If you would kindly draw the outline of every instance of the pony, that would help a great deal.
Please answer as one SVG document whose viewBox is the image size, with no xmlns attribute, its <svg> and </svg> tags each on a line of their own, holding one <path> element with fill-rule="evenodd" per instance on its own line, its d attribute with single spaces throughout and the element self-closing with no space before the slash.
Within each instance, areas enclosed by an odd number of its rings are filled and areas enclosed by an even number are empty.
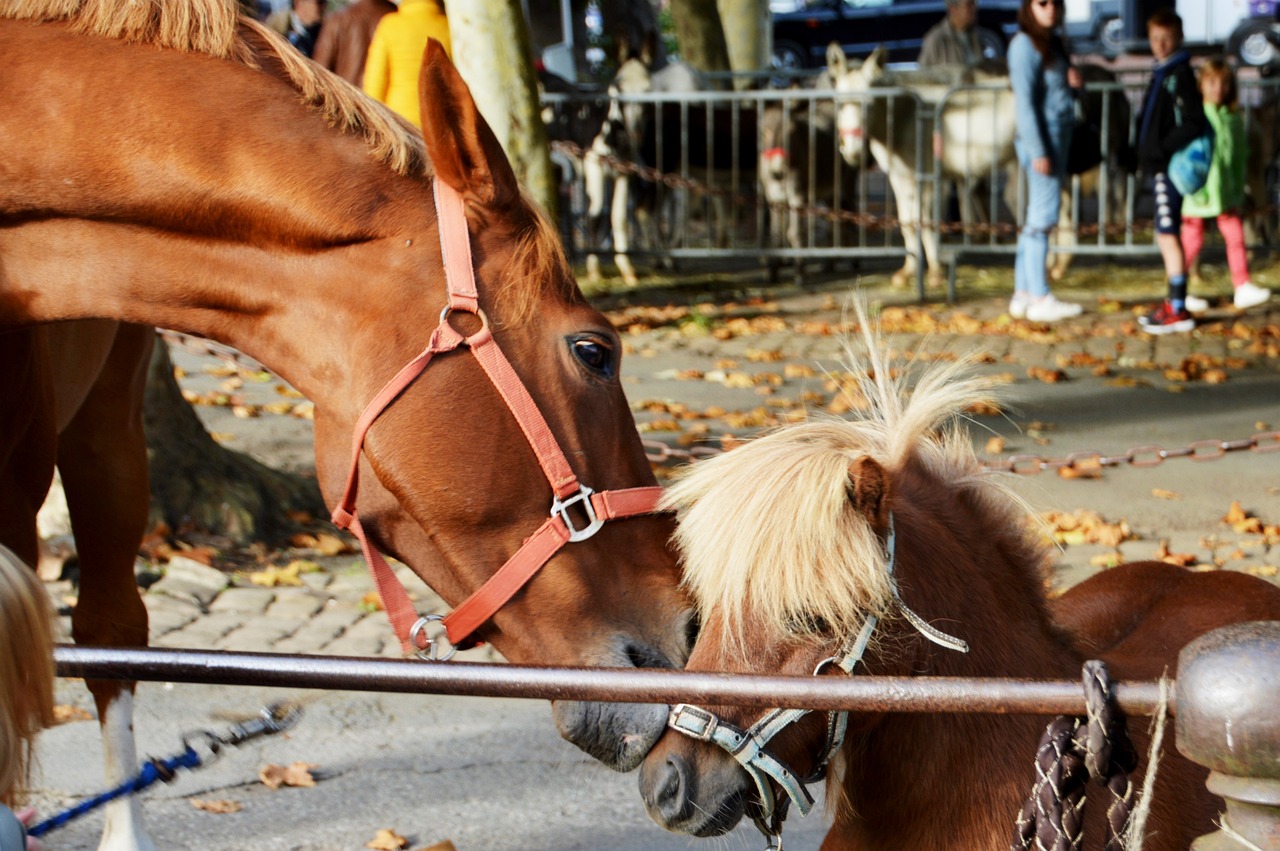
<svg viewBox="0 0 1280 851">
<path fill-rule="evenodd" d="M 905 265 L 892 275 L 893 286 L 904 287 L 917 273 L 918 257 L 923 247 L 929 286 L 941 286 L 943 279 L 939 257 L 938 228 L 922 227 L 922 216 L 932 216 L 935 190 L 932 181 L 920 181 L 920 174 L 933 174 L 936 156 L 942 175 L 968 189 L 975 181 L 992 178 L 1014 159 L 1014 104 L 1007 77 L 951 65 L 905 72 L 885 69 L 886 50 L 877 47 L 858 67 L 850 64 L 838 43 L 829 46 L 827 70 L 836 85 L 841 153 L 851 166 L 861 166 L 865 147 L 889 180 L 906 249 Z M 932 121 L 932 133 L 925 119 L 925 104 L 936 104 L 946 95 L 946 105 Z M 974 221 L 971 193 L 961 191 L 962 220 Z M 947 95 L 952 88 L 975 83 L 987 88 L 965 88 Z"/>
<path fill-rule="evenodd" d="M 314 401 L 316 469 L 321 491 L 339 521 L 361 537 L 402 644 L 423 652 L 486 640 L 511 660 L 546 664 L 672 667 L 686 661 L 690 612 L 669 540 L 671 520 L 651 512 L 658 491 L 618 379 L 620 342 L 609 322 L 583 299 L 553 228 L 525 193 L 468 89 L 437 43 L 427 45 L 420 78 L 423 133 L 300 55 L 228 0 L 122 4 L 105 0 L 14 0 L 0 11 L 0 44 L 7 70 L 0 84 L 0 354 L 7 365 L 0 389 L 0 539 L 30 564 L 38 557 L 34 521 L 56 464 L 60 468 L 81 559 L 81 591 L 71 624 L 77 643 L 146 645 L 148 619 L 134 582 L 133 563 L 145 521 L 146 465 L 138 414 L 139 384 L 154 325 L 205 336 L 245 351 Z M 552 711 L 562 736 L 617 770 L 633 768 L 664 728 L 662 708 L 558 701 Z M 131 716 L 133 684 L 90 682 L 104 734 L 108 779 L 115 782 L 136 769 Z M 406 563 L 456 609 L 448 618 L 418 615 L 377 551 Z M 135 798 L 109 806 L 103 847 L 151 848 Z M 59 345 L 60 321 L 107 320 L 77 337 L 79 351 Z"/>
<path fill-rule="evenodd" d="M 1162 563 L 1138 563 L 1102 572 L 1052 601 L 1046 595 L 1047 544 L 1028 529 L 1026 509 L 977 460 L 970 437 L 954 423 L 964 410 L 987 397 L 986 387 L 959 363 L 930 367 L 908 397 L 906 372 L 891 378 L 890 363 L 865 330 L 870 350 L 861 387 L 869 408 L 860 420 L 816 420 L 788 426 L 692 467 L 669 488 L 664 503 L 679 510 L 677 542 L 702 623 L 687 669 L 738 673 L 842 676 L 848 674 L 1076 679 L 1086 658 L 1102 658 L 1115 678 L 1156 678 L 1175 669 L 1178 650 L 1190 639 L 1229 622 L 1280 618 L 1280 590 L 1263 580 L 1233 572 L 1196 573 Z M 747 814 L 776 838 L 788 794 L 802 812 L 811 803 L 798 778 L 816 778 L 835 749 L 826 795 L 835 817 L 822 849 L 953 851 L 1010 847 L 1016 818 L 1035 778 L 1034 758 L 1047 718 L 1030 715 L 769 712 L 757 723 L 758 709 L 676 706 L 667 732 L 642 764 L 639 788 L 650 816 L 668 830 L 703 837 L 724 834 Z M 1149 800 L 1147 851 L 1185 849 L 1211 826 L 1221 804 L 1204 787 L 1206 772 L 1166 746 Z M 1101 806 L 1086 809 L 1086 838 L 1106 822 Z M 1147 754 L 1151 737 L 1135 723 L 1130 732 L 1137 752 Z M 722 748 L 720 739 L 734 739 L 738 760 Z"/>
<path fill-rule="evenodd" d="M 759 177 L 762 195 L 769 212 L 769 244 L 773 247 L 804 248 L 801 230 L 806 208 L 823 203 L 844 210 L 852 209 L 856 204 L 858 168 L 842 167 L 836 124 L 835 105 L 831 97 L 802 93 L 799 98 L 768 102 L 760 113 L 759 126 L 760 138 Z M 825 72 L 816 77 L 812 89 L 826 91 L 832 89 L 832 82 Z M 798 281 L 803 278 L 803 259 L 796 258 L 795 276 Z"/>
</svg>

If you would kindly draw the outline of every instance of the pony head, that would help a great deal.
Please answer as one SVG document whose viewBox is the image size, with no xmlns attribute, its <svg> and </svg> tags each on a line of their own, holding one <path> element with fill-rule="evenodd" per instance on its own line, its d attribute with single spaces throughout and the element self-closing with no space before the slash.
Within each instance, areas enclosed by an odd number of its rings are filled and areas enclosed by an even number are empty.
<svg viewBox="0 0 1280 851">
<path fill-rule="evenodd" d="M 785 427 L 713 459 L 692 465 L 664 498 L 679 514 L 676 542 L 684 563 L 685 581 L 704 623 L 687 665 L 688 669 L 805 676 L 866 670 L 881 675 L 910 675 L 920 653 L 910 650 L 921 636 L 955 650 L 965 645 L 933 629 L 901 601 L 897 585 L 907 566 L 893 539 L 911 533 L 934 509 L 918 503 L 955 492 L 979 496 L 984 486 L 968 436 L 953 426 L 959 413 L 987 397 L 986 382 L 968 375 L 963 361 L 929 368 L 908 397 L 903 376 L 894 376 L 869 331 L 870 355 L 860 377 L 868 412 L 856 421 L 821 420 Z M 650 815 L 669 830 L 703 837 L 730 831 L 745 814 L 759 821 L 773 809 L 771 782 L 715 744 L 667 732 L 642 765 L 641 790 Z M 748 739 L 766 738 L 765 759 L 788 768 L 795 778 L 817 776 L 838 747 L 826 713 L 809 713 L 762 737 L 759 709 L 709 706 L 720 727 L 748 731 Z M 879 715 L 848 718 L 849 737 L 863 735 L 879 721 Z M 912 566 L 913 591 L 922 571 L 935 565 Z M 676 710 L 670 724 L 682 730 Z M 940 613 L 921 608 L 925 619 Z M 784 781 L 778 786 L 797 800 Z"/>
</svg>

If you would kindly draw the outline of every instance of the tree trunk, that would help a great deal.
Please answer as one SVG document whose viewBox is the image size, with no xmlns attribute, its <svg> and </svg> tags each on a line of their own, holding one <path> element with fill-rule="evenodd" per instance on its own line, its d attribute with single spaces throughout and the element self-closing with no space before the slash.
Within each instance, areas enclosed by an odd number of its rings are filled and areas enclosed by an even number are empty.
<svg viewBox="0 0 1280 851">
<path fill-rule="evenodd" d="M 519 0 L 469 0 L 449 5 L 449 20 L 453 59 L 461 75 L 468 84 L 480 111 L 494 131 L 512 163 L 518 179 L 555 220 L 557 188 L 551 162 L 546 129 L 541 114 L 529 32 Z"/>
<path fill-rule="evenodd" d="M 287 511 L 302 511 L 323 519 L 327 512 L 315 481 L 276 471 L 245 455 L 222 447 L 211 438 L 194 410 L 181 395 L 166 344 L 157 340 L 148 371 L 144 415 L 149 454 L 153 521 L 163 521 L 173 530 L 189 530 L 224 537 L 238 545 L 278 540 L 298 527 L 287 518 Z"/>
<path fill-rule="evenodd" d="M 770 67 L 772 48 L 772 36 L 771 17 L 768 0 L 718 0 L 719 11 L 732 69 L 736 72 L 747 72 L 764 70 Z M 737 89 L 742 90 L 751 87 L 752 81 L 747 78 L 740 78 L 735 81 Z"/>
<path fill-rule="evenodd" d="M 715 0 L 671 0 L 670 8 L 679 44 L 680 55 L 683 60 L 696 69 L 705 72 L 729 72 L 731 68 L 724 30 Z"/>
</svg>

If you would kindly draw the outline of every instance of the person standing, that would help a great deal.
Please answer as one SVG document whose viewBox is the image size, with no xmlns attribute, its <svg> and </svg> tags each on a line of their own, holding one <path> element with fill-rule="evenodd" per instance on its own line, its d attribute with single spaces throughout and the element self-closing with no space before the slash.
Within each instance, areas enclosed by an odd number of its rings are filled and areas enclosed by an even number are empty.
<svg viewBox="0 0 1280 851">
<path fill-rule="evenodd" d="M 322 26 L 327 0 L 292 0 L 290 8 L 272 14 L 266 21 L 267 25 L 278 32 L 305 56 L 311 56 Z"/>
<path fill-rule="evenodd" d="M 362 85 L 365 64 L 370 42 L 376 27 L 383 16 L 396 10 L 396 5 L 388 0 L 357 0 L 349 6 L 326 16 L 316 42 L 312 57 L 318 64 L 337 74 L 358 87 Z"/>
<path fill-rule="evenodd" d="M 409 120 L 416 126 L 421 127 L 418 87 L 419 74 L 427 41 L 433 38 L 442 43 L 447 55 L 451 56 L 451 44 L 445 8 L 438 0 L 401 0 L 397 11 L 383 16 L 374 31 L 365 65 L 363 84 L 364 91 Z"/>
<path fill-rule="evenodd" d="M 1196 322 L 1187 308 L 1187 275 L 1180 234 L 1183 200 L 1167 173 L 1171 158 L 1179 150 L 1203 134 L 1207 123 L 1201 97 L 1187 51 L 1182 48 L 1183 30 L 1181 18 L 1172 9 L 1161 9 L 1151 16 L 1147 24 L 1148 37 L 1155 63 L 1138 121 L 1137 166 L 1154 193 L 1156 240 L 1166 273 L 1168 290 L 1164 302 L 1138 320 L 1143 329 L 1152 334 L 1188 332 L 1194 329 Z"/>
<path fill-rule="evenodd" d="M 1204 221 L 1214 217 L 1225 244 L 1234 292 L 1233 303 L 1236 308 L 1244 309 L 1264 303 L 1270 298 L 1270 291 L 1251 283 L 1240 209 L 1244 204 L 1247 143 L 1243 120 L 1237 110 L 1237 82 L 1231 67 L 1222 58 L 1214 58 L 1200 68 L 1199 82 L 1205 116 L 1214 133 L 1213 153 L 1205 186 L 1184 199 L 1180 237 L 1186 268 L 1193 268 L 1203 245 Z M 1187 309 L 1192 315 L 1208 308 L 1207 301 L 1188 294 L 1186 298 Z"/>
<path fill-rule="evenodd" d="M 986 60 L 999 58 L 984 54 L 984 45 L 998 44 L 1000 40 L 995 34 L 977 25 L 977 0 L 946 0 L 947 15 L 926 33 L 918 60 L 919 67 L 923 68 L 940 65 L 957 65 L 973 67 Z"/>
<path fill-rule="evenodd" d="M 1018 14 L 1019 30 L 1009 45 L 1008 58 L 1010 81 L 1014 93 L 1017 155 L 1028 180 L 1027 207 L 1017 244 L 1015 264 L 1015 290 L 1008 310 L 1013 317 L 1051 323 L 1081 314 L 1081 305 L 1060 301 L 1048 291 L 1047 263 L 1050 232 L 1058 223 L 1066 161 L 1074 124 L 1074 101 L 1071 89 L 1080 83 L 1078 71 L 1071 67 L 1067 47 L 1057 31 L 1063 16 L 1063 0 L 1022 0 Z"/>
</svg>

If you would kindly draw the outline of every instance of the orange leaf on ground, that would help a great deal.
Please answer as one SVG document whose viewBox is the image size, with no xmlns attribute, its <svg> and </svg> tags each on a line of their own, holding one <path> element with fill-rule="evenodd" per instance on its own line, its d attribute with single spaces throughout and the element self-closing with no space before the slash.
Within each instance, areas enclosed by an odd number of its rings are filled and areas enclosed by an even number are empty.
<svg viewBox="0 0 1280 851">
<path fill-rule="evenodd" d="M 193 798 L 189 800 L 193 807 L 200 810 L 214 814 L 230 814 L 238 812 L 242 810 L 242 806 L 239 802 L 223 799 L 205 799 Z"/>
<path fill-rule="evenodd" d="M 262 783 L 272 789 L 277 789 L 281 786 L 306 787 L 316 786 L 316 782 L 310 771 L 318 765 L 298 761 L 286 766 L 274 764 L 269 764 L 260 770 L 259 777 Z"/>
<path fill-rule="evenodd" d="M 93 720 L 95 716 L 87 710 L 76 706 L 62 704 L 58 704 L 53 707 L 55 725 L 77 721 L 82 721 Z"/>
<path fill-rule="evenodd" d="M 1178 500 L 1182 499 L 1182 495 L 1176 492 L 1158 488 L 1152 489 L 1152 496 L 1160 499 L 1171 500 Z"/>
<path fill-rule="evenodd" d="M 984 448 L 984 452 L 989 455 L 998 455 L 1004 452 L 1005 442 L 1004 438 L 997 436 L 993 436 L 987 440 Z"/>
<path fill-rule="evenodd" d="M 375 838 L 366 843 L 365 847 L 377 851 L 398 851 L 410 845 L 408 839 L 399 835 L 390 829 L 384 828 L 378 830 Z"/>
<path fill-rule="evenodd" d="M 1155 560 L 1183 567 L 1189 567 L 1198 563 L 1198 558 L 1196 555 L 1187 553 L 1174 553 L 1169 550 L 1167 542 L 1162 540 L 1159 545 L 1155 554 Z"/>
</svg>

